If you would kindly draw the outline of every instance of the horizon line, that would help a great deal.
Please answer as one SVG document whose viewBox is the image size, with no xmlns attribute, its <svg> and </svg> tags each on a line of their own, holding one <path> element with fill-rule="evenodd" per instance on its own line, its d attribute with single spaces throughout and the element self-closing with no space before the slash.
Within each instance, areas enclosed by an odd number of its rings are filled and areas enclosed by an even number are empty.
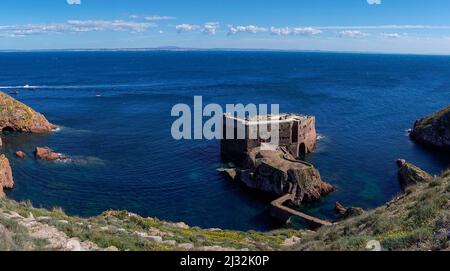
<svg viewBox="0 0 450 271">
<path fill-rule="evenodd" d="M 145 51 L 261 51 L 284 52 L 325 53 L 359 54 L 368 54 L 391 55 L 407 55 L 430 56 L 450 56 L 450 53 L 432 53 L 396 52 L 374 51 L 363 51 L 341 50 L 318 50 L 296 49 L 263 48 L 235 48 L 219 47 L 205 48 L 189 47 L 167 46 L 159 46 L 157 47 L 144 47 L 104 48 L 70 48 L 62 49 L 64 48 L 45 49 L 41 48 L 35 49 L 0 49 L 0 53 L 17 52 L 81 52 L 86 51 L 95 52 L 106 51 L 115 52 L 124 51 L 122 52 Z"/>
</svg>

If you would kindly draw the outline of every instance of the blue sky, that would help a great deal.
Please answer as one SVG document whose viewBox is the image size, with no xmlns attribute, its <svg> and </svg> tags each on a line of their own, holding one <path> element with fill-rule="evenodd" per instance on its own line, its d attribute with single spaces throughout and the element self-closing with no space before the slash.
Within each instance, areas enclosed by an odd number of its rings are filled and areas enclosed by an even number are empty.
<svg viewBox="0 0 450 271">
<path fill-rule="evenodd" d="M 84 48 L 147 48 L 165 46 L 175 46 L 195 48 L 249 48 L 381 52 L 404 53 L 450 54 L 450 1 L 444 0 L 285 0 L 176 0 L 1 0 L 0 5 L 0 49 L 61 49 Z"/>
</svg>

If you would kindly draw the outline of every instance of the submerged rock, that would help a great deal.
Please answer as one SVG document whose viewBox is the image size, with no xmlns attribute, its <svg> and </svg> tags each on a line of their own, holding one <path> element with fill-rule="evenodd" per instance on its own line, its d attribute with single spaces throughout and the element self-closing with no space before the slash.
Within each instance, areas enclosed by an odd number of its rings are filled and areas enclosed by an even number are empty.
<svg viewBox="0 0 450 271">
<path fill-rule="evenodd" d="M 450 150 L 450 105 L 448 107 L 442 110 L 424 118 L 416 121 L 410 135 L 411 138 L 418 143 L 428 146 L 449 150 Z"/>
<path fill-rule="evenodd" d="M 432 176 L 425 171 L 414 165 L 405 161 L 405 160 L 400 159 L 396 161 L 399 168 L 398 175 L 400 183 L 403 189 L 411 185 L 414 185 L 419 183 L 430 182 L 433 180 L 433 176 Z"/>
<path fill-rule="evenodd" d="M 257 189 L 264 192 L 268 192 L 278 196 L 282 196 L 288 194 L 292 194 L 292 204 L 298 206 L 303 202 L 319 200 L 323 196 L 333 191 L 333 186 L 323 181 L 322 180 L 319 172 L 315 167 L 308 163 L 294 159 L 291 155 L 285 153 L 279 150 L 263 150 L 260 148 L 255 148 L 248 153 L 246 158 L 245 167 L 240 174 L 240 180 L 251 188 Z"/>
<path fill-rule="evenodd" d="M 41 133 L 47 133 L 51 131 L 57 127 L 52 124 L 41 114 L 35 111 L 29 107 L 4 93 L 0 91 L 0 129 L 5 130 L 22 132 Z"/>
<path fill-rule="evenodd" d="M 1 154 L 3 155 L 0 155 L 0 197 L 4 197 L 5 195 L 3 190 L 4 188 L 8 189 L 12 189 L 14 185 L 14 182 L 12 174 L 12 170 L 10 166 L 9 160 L 7 159 L 5 155 Z"/>
<path fill-rule="evenodd" d="M 48 161 L 52 161 L 59 160 L 63 159 L 62 155 L 54 152 L 49 148 L 47 147 L 36 147 L 35 154 L 36 159 Z"/>
<path fill-rule="evenodd" d="M 15 154 L 16 157 L 23 159 L 27 156 L 26 155 L 23 151 L 17 151 Z"/>
</svg>

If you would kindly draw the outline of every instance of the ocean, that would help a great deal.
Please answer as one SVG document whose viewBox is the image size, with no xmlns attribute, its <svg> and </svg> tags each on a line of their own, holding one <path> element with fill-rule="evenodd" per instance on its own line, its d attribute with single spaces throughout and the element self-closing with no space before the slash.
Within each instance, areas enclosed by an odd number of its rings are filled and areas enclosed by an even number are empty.
<svg viewBox="0 0 450 271">
<path fill-rule="evenodd" d="M 29 200 L 37 207 L 62 207 L 69 215 L 92 216 L 110 209 L 128 210 L 142 215 L 173 221 L 182 221 L 194 226 L 246 230 L 270 230 L 281 226 L 271 219 L 268 212 L 270 198 L 229 181 L 216 170 L 222 166 L 218 140 L 173 140 L 170 131 L 174 118 L 170 115 L 172 106 L 178 103 L 193 104 L 193 95 L 202 95 L 204 103 L 280 104 L 280 111 L 315 115 L 320 136 L 316 152 L 305 158 L 318 168 L 323 178 L 337 187 L 336 191 L 319 202 L 303 206 L 304 211 L 323 218 L 334 219 L 334 204 L 337 200 L 345 205 L 372 208 L 383 204 L 401 191 L 397 179 L 396 159 L 403 158 L 437 175 L 450 165 L 450 156 L 415 145 L 406 135 L 415 120 L 447 106 L 450 100 L 450 56 L 389 55 L 258 51 L 221 51 L 61 52 L 0 52 L 0 92 L 17 92 L 14 97 L 42 113 L 52 122 L 62 127 L 59 131 L 46 135 L 35 135 L 3 132 L 4 147 L 0 150 L 10 158 L 16 185 L 7 195 L 16 200 Z M 36 146 L 47 146 L 73 158 L 73 162 L 59 163 L 37 161 L 31 157 Z M 17 150 L 24 150 L 29 156 L 24 161 L 13 156 Z"/>
</svg>

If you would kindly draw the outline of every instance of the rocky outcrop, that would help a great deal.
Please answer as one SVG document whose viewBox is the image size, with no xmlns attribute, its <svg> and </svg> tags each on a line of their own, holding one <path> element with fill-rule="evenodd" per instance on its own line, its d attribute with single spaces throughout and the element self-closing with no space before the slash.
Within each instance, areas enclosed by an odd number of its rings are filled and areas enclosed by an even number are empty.
<svg viewBox="0 0 450 271">
<path fill-rule="evenodd" d="M 14 182 L 12 174 L 12 170 L 10 166 L 9 160 L 7 159 L 5 155 L 1 154 L 3 155 L 0 155 L 0 197 L 4 197 L 5 195 L 3 190 L 4 188 L 8 189 L 12 189 L 14 185 Z"/>
<path fill-rule="evenodd" d="M 344 207 L 341 203 L 337 202 L 335 204 L 335 212 L 338 214 L 342 215 L 346 213 L 347 210 L 348 209 Z"/>
<path fill-rule="evenodd" d="M 433 181 L 433 176 L 432 176 L 423 170 L 416 166 L 401 159 L 400 159 L 396 161 L 399 168 L 398 175 L 399 180 L 402 187 L 403 188 L 420 183 L 429 182 Z"/>
<path fill-rule="evenodd" d="M 50 123 L 42 114 L 38 113 L 29 107 L 7 95 L 6 93 L 0 92 L 0 129 L 5 130 L 22 132 L 41 133 L 47 133 L 52 131 L 56 126 Z"/>
<path fill-rule="evenodd" d="M 295 159 L 290 155 L 279 150 L 264 150 L 260 148 L 255 148 L 247 154 L 244 168 L 239 173 L 239 179 L 249 187 L 265 192 L 280 196 L 287 194 L 292 195 L 292 204 L 298 206 L 303 202 L 319 200 L 322 196 L 334 191 L 333 186 L 321 180 L 320 172 L 312 165 Z"/>
<path fill-rule="evenodd" d="M 450 150 L 450 105 L 448 107 L 442 110 L 424 118 L 416 121 L 412 130 L 410 136 L 413 140 L 419 143 L 424 145 L 447 150 Z"/>
<path fill-rule="evenodd" d="M 15 154 L 15 156 L 19 158 L 24 159 L 26 156 L 25 152 L 21 151 L 17 151 Z"/>
<path fill-rule="evenodd" d="M 58 153 L 56 153 L 49 148 L 47 147 L 36 147 L 35 152 L 35 158 L 41 160 L 50 161 L 54 161 L 63 159 L 62 155 Z"/>
<path fill-rule="evenodd" d="M 365 212 L 364 209 L 363 209 L 359 207 L 349 207 L 347 208 L 338 202 L 336 202 L 335 206 L 335 210 L 337 214 L 338 214 L 344 219 L 361 215 Z"/>
<path fill-rule="evenodd" d="M 236 180 L 236 179 L 238 175 L 238 173 L 237 169 L 233 168 L 227 168 L 226 169 L 222 169 L 218 170 L 221 172 L 225 175 L 230 179 L 232 180 Z"/>
</svg>

